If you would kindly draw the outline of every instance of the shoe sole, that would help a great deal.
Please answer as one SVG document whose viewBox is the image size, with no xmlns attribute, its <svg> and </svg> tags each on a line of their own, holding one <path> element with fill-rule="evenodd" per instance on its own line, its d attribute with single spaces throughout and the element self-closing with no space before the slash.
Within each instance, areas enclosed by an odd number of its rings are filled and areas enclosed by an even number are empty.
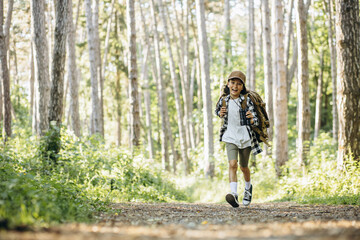
<svg viewBox="0 0 360 240">
<path fill-rule="evenodd" d="M 235 197 L 231 194 L 227 194 L 225 198 L 228 203 L 233 207 L 235 208 L 239 207 L 239 205 L 236 201 Z"/>
</svg>

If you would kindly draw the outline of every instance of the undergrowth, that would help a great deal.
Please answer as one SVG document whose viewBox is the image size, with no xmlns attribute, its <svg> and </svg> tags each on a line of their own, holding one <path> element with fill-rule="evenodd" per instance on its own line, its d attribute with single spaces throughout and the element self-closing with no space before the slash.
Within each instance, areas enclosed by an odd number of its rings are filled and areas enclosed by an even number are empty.
<svg viewBox="0 0 360 240">
<path fill-rule="evenodd" d="M 151 164 L 142 154 L 131 155 L 128 150 L 106 145 L 96 137 L 86 138 L 79 140 L 66 131 L 62 132 L 62 144 L 56 165 L 49 159 L 44 159 L 41 141 L 36 137 L 26 137 L 26 130 L 16 129 L 14 136 L 3 148 L 0 154 L 0 228 L 11 228 L 34 225 L 43 226 L 50 224 L 76 221 L 81 222 L 93 222 L 97 213 L 111 211 L 109 203 L 122 201 L 165 202 L 179 200 L 188 200 L 185 194 L 178 190 L 174 184 L 167 180 L 158 168 L 144 167 L 144 162 Z"/>
<path fill-rule="evenodd" d="M 251 166 L 253 159 L 250 160 L 251 179 L 253 186 L 253 202 L 286 201 L 293 201 L 301 203 L 318 204 L 343 204 L 360 205 L 360 167 L 358 162 L 348 160 L 344 171 L 338 171 L 336 158 L 337 148 L 330 135 L 331 134 L 323 133 L 315 140 L 310 149 L 307 167 L 299 167 L 295 146 L 290 147 L 289 152 L 289 159 L 282 170 L 284 176 L 277 178 L 275 172 L 275 160 L 270 156 L 263 156 L 260 154 L 256 156 L 256 167 Z M 226 152 L 219 143 L 215 150 L 216 166 L 216 175 L 215 179 L 207 179 L 199 171 L 190 177 L 184 178 L 179 178 L 177 184 L 191 197 L 191 201 L 196 202 L 225 202 L 224 197 L 230 190 L 228 179 L 228 165 L 226 156 Z M 244 188 L 244 181 L 240 169 L 238 172 L 238 192 L 241 196 Z"/>
</svg>

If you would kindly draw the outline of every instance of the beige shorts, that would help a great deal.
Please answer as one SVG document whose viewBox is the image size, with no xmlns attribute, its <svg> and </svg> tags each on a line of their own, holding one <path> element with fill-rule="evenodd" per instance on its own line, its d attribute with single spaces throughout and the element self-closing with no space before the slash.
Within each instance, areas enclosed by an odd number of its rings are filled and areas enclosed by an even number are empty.
<svg viewBox="0 0 360 240">
<path fill-rule="evenodd" d="M 230 143 L 226 143 L 226 147 L 228 159 L 228 161 L 233 160 L 237 160 L 238 162 L 238 155 L 240 159 L 240 166 L 243 167 L 248 167 L 249 158 L 251 150 L 251 147 L 243 148 L 245 149 L 240 149 L 234 144 Z"/>
</svg>

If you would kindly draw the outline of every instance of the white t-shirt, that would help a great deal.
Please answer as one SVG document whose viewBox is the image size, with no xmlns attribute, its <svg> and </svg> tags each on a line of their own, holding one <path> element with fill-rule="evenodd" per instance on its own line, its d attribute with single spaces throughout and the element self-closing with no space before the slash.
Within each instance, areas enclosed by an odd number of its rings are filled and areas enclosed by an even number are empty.
<svg viewBox="0 0 360 240">
<path fill-rule="evenodd" d="M 222 141 L 225 142 L 235 144 L 239 149 L 243 149 L 251 146 L 251 139 L 246 125 L 242 126 L 240 124 L 240 114 L 239 109 L 240 103 L 239 98 L 235 99 L 229 99 L 228 112 L 228 123 L 227 128 L 222 138 Z"/>
</svg>

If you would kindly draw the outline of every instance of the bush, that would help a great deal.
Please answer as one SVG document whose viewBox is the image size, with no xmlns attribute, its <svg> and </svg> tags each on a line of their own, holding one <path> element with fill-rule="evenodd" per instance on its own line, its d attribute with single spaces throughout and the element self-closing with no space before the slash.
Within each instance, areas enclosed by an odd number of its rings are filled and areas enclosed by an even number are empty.
<svg viewBox="0 0 360 240">
<path fill-rule="evenodd" d="M 62 131 L 61 148 L 56 164 L 48 158 L 44 157 L 43 145 L 40 140 L 34 137 L 25 137 L 21 134 L 21 130 L 13 135 L 22 137 L 15 137 L 4 147 L 0 157 L 0 226 L 12 228 L 18 226 L 35 224 L 42 225 L 75 221 L 86 222 L 93 221 L 96 213 L 100 211 L 110 211 L 109 203 L 123 201 L 164 201 L 187 200 L 186 195 L 176 189 L 175 185 L 164 178 L 160 171 L 155 168 L 149 169 L 142 166 L 142 162 L 149 161 L 140 154 L 135 158 L 125 149 L 120 149 L 114 146 L 107 146 L 96 137 L 78 140 L 66 131 Z"/>
</svg>

